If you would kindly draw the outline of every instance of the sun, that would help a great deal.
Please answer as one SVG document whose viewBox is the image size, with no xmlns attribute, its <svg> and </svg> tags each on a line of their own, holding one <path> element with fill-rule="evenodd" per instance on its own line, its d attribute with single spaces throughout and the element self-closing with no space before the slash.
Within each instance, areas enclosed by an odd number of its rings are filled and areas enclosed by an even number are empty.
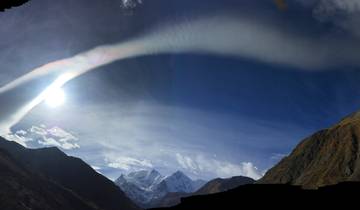
<svg viewBox="0 0 360 210">
<path fill-rule="evenodd" d="M 50 91 L 45 99 L 45 103 L 50 107 L 54 108 L 62 105 L 65 101 L 65 94 L 64 90 L 60 88 L 56 88 L 56 89 Z"/>
</svg>

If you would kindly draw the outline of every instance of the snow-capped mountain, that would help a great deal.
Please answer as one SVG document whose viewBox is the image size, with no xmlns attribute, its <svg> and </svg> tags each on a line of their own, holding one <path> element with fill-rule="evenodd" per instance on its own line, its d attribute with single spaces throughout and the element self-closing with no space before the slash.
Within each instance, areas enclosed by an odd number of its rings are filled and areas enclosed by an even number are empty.
<svg viewBox="0 0 360 210">
<path fill-rule="evenodd" d="M 173 174 L 169 176 L 165 177 L 163 181 L 165 182 L 167 186 L 168 192 L 183 192 L 190 193 L 196 191 L 194 181 L 192 180 L 183 173 L 180 171 L 178 171 Z"/>
<path fill-rule="evenodd" d="M 127 195 L 131 199 L 135 202 L 140 206 L 146 208 L 150 206 L 153 202 L 162 198 L 169 193 L 177 192 L 186 193 L 191 193 L 197 190 L 207 182 L 202 180 L 198 180 L 194 181 L 188 177 L 182 172 L 178 171 L 168 176 L 161 175 L 158 171 L 154 170 L 146 171 L 145 169 L 140 171 L 132 172 L 126 175 L 121 175 L 115 182 Z"/>
<path fill-rule="evenodd" d="M 158 171 L 154 170 L 146 171 L 148 170 L 142 170 L 140 171 L 132 172 L 126 175 L 121 175 L 119 178 L 121 182 L 121 180 L 126 181 L 132 183 L 138 187 L 144 190 L 148 190 L 157 185 L 163 180 L 164 176 L 161 175 Z"/>
</svg>

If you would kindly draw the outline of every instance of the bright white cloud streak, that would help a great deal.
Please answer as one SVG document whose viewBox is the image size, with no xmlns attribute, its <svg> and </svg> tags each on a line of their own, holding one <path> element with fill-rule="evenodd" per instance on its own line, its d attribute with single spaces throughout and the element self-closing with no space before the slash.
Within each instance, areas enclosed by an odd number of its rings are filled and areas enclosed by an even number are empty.
<svg viewBox="0 0 360 210">
<path fill-rule="evenodd" d="M 359 64 L 360 48 L 353 48 L 353 43 L 349 43 L 345 40 L 336 40 L 311 38 L 285 31 L 276 24 L 263 22 L 253 19 L 221 16 L 223 17 L 201 18 L 179 24 L 164 26 L 145 35 L 126 42 L 110 45 L 100 46 L 86 52 L 78 54 L 73 57 L 53 62 L 40 67 L 6 85 L 0 89 L 0 99 L 7 100 L 6 96 L 17 102 L 5 107 L 0 116 L 0 133 L 7 133 L 10 127 L 18 122 L 30 111 L 47 97 L 53 90 L 61 87 L 70 80 L 86 72 L 115 61 L 137 56 L 159 53 L 210 53 L 219 55 L 236 56 L 260 61 L 310 69 L 321 68 L 348 63 Z M 49 75 L 57 76 L 57 79 L 49 81 L 49 87 L 42 92 L 31 96 L 13 98 L 17 92 L 24 92 L 31 82 L 43 78 L 48 80 Z"/>
</svg>

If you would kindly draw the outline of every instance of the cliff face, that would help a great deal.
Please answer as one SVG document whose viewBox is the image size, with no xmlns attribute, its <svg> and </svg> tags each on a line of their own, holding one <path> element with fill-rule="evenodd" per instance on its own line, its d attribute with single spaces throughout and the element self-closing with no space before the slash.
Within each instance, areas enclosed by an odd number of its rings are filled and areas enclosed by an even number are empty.
<svg viewBox="0 0 360 210">
<path fill-rule="evenodd" d="M 335 184 L 346 181 L 360 181 L 360 159 L 359 155 L 360 123 L 360 111 L 345 118 L 335 125 L 329 128 L 316 133 L 302 141 L 293 151 L 289 156 L 284 158 L 274 167 L 268 171 L 265 175 L 258 183 L 279 184 L 287 184 L 300 185 L 306 188 L 316 188 L 322 186 Z"/>
</svg>

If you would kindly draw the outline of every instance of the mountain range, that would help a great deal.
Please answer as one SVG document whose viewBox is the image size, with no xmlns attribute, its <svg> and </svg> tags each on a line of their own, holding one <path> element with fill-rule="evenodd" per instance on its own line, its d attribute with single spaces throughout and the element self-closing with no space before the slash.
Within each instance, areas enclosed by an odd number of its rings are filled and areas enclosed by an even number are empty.
<svg viewBox="0 0 360 210">
<path fill-rule="evenodd" d="M 205 195 L 223 192 L 230 190 L 243 185 L 254 184 L 255 180 L 251 178 L 242 176 L 236 176 L 229 178 L 225 179 L 219 178 L 214 179 L 208 182 L 196 191 L 192 193 L 176 192 L 171 192 L 167 194 L 162 198 L 154 201 L 152 202 L 151 207 L 169 207 L 174 206 L 180 203 L 183 198 L 200 195 Z"/>
<path fill-rule="evenodd" d="M 126 175 L 121 175 L 115 182 L 127 195 L 131 199 L 140 206 L 144 207 L 148 207 L 159 201 L 169 193 L 191 193 L 197 190 L 207 182 L 200 180 L 192 180 L 182 172 L 178 171 L 168 176 L 161 175 L 158 171 L 154 170 L 142 170 L 138 171 L 132 172 Z"/>
<path fill-rule="evenodd" d="M 79 158 L 68 156 L 56 147 L 52 147 L 37 149 L 28 149 L 15 142 L 8 141 L 0 137 L 0 209 L 20 210 L 24 209 L 43 210 L 58 210 L 62 209 L 77 210 L 132 210 L 141 209 L 137 206 L 145 208 L 154 207 L 166 207 L 178 204 L 182 198 L 194 195 L 222 192 L 240 185 L 253 183 L 252 178 L 242 177 L 235 177 L 228 179 L 214 179 L 207 183 L 202 180 L 192 180 L 182 172 L 178 171 L 165 177 L 155 170 L 132 172 L 126 175 L 122 175 L 116 180 L 116 184 L 97 172 Z"/>
<path fill-rule="evenodd" d="M 134 210 L 140 207 L 165 207 L 179 204 L 171 209 L 201 209 L 219 206 L 223 209 L 238 209 L 242 204 L 261 200 L 278 206 L 282 203 L 276 202 L 279 197 L 290 196 L 293 202 L 303 199 L 312 200 L 319 203 L 338 198 L 349 198 L 360 192 L 360 152 L 359 148 L 360 128 L 360 111 L 346 117 L 333 126 L 315 133 L 302 141 L 291 153 L 272 168 L 258 182 L 246 177 L 234 177 L 227 179 L 214 179 L 207 183 L 201 180 L 193 181 L 183 173 L 179 171 L 165 177 L 155 170 L 132 172 L 126 175 L 122 175 L 116 180 L 116 184 L 94 170 L 79 158 L 68 156 L 57 148 L 53 147 L 38 149 L 28 149 L 16 143 L 0 138 L 0 209 L 18 210 L 23 209 L 46 210 L 70 209 L 77 210 Z M 318 188 L 318 190 L 306 190 L 309 188 Z"/>
<path fill-rule="evenodd" d="M 59 149 L 54 147 L 38 149 L 28 149 L 16 143 L 0 138 L 0 208 L 5 210 L 9 209 L 14 210 L 21 209 L 56 210 L 60 209 L 91 210 L 97 209 L 106 210 L 134 210 L 139 209 L 113 182 L 97 172 L 79 158 L 72 157 L 68 156 Z"/>
<path fill-rule="evenodd" d="M 181 198 L 181 203 L 173 207 L 166 209 L 207 209 L 211 208 L 220 209 L 239 209 L 245 206 L 261 206 L 261 202 L 267 208 L 277 208 L 286 209 L 293 208 L 293 204 L 296 204 L 297 208 L 319 207 L 324 208 L 337 206 L 340 208 L 350 207 L 348 201 L 355 199 L 360 192 L 360 141 L 360 112 L 355 112 L 329 128 L 319 131 L 300 142 L 291 153 L 272 168 L 259 180 L 255 184 L 242 186 L 236 188 L 231 190 L 219 193 L 187 197 Z"/>
</svg>

